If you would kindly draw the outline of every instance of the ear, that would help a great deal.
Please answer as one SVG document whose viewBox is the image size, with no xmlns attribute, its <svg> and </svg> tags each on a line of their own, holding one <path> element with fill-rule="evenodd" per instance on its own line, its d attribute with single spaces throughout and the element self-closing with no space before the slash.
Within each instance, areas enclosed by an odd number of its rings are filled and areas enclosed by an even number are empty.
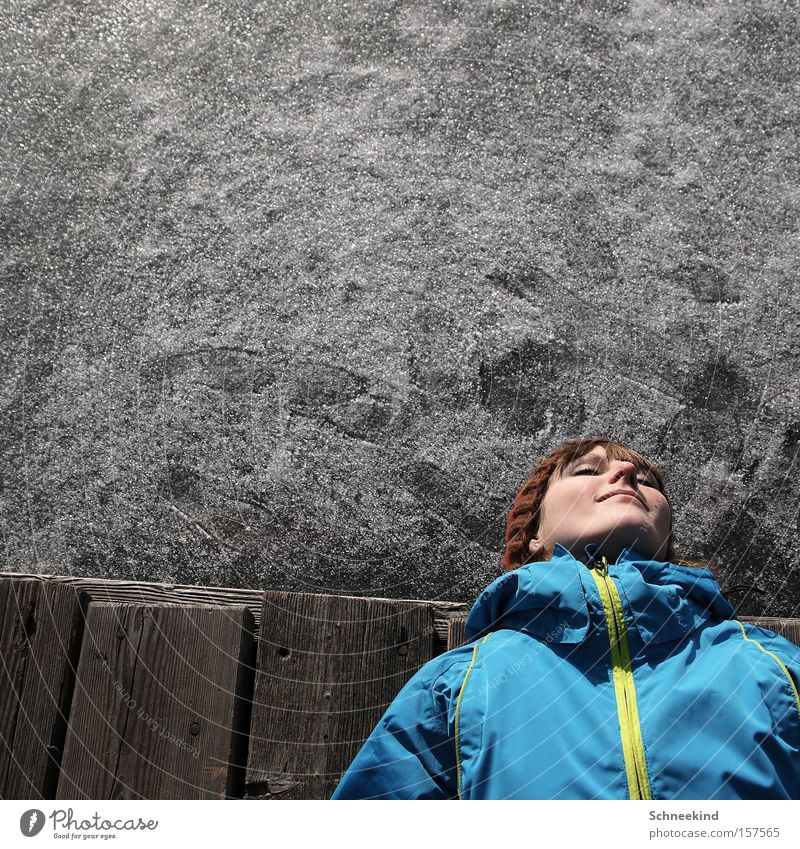
<svg viewBox="0 0 800 849">
<path fill-rule="evenodd" d="M 535 554 L 542 549 L 542 543 L 538 538 L 534 537 L 530 541 L 528 545 L 529 551 L 531 554 Z"/>
</svg>

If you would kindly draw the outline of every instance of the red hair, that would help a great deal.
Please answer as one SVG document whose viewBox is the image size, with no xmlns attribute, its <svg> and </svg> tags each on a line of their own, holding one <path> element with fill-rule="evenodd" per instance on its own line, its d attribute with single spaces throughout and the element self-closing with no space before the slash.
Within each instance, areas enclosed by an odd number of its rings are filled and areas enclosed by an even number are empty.
<svg viewBox="0 0 800 849">
<path fill-rule="evenodd" d="M 508 572 L 529 562 L 550 559 L 552 551 L 543 550 L 531 555 L 528 544 L 538 531 L 541 505 L 551 479 L 560 476 L 569 463 L 585 455 L 598 446 L 603 447 L 610 459 L 628 461 L 653 475 L 662 493 L 666 496 L 663 476 L 659 469 L 637 451 L 622 443 L 603 438 L 583 438 L 565 442 L 544 458 L 534 467 L 528 479 L 518 491 L 507 518 L 505 537 L 505 545 L 502 562 Z M 674 563 L 675 555 L 672 528 L 671 525 L 665 558 Z"/>
</svg>

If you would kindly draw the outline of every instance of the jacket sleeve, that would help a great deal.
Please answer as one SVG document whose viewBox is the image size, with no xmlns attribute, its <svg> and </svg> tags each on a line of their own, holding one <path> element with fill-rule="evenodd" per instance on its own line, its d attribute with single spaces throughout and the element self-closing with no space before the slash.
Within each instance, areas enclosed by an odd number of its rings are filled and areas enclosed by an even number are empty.
<svg viewBox="0 0 800 849">
<path fill-rule="evenodd" d="M 794 643 L 770 630 L 748 623 L 745 627 L 748 638 L 758 642 L 762 649 L 772 654 L 781 664 L 791 683 L 797 711 L 796 720 L 800 723 L 800 647 Z"/>
<path fill-rule="evenodd" d="M 430 662 L 408 681 L 389 707 L 340 781 L 331 799 L 450 799 L 457 796 L 455 752 L 447 731 L 447 707 L 437 699 L 434 685 L 441 668 Z"/>
</svg>

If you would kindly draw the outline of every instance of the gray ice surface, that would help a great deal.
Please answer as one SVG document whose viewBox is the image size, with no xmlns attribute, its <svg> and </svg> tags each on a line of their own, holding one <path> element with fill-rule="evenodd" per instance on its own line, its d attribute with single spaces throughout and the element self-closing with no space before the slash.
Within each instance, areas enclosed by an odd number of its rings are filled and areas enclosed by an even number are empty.
<svg viewBox="0 0 800 849">
<path fill-rule="evenodd" d="M 116 0 L 107 2 L 5 0 L 0 35 L 0 340 L 0 518 L 3 568 L 160 581 L 467 601 L 498 572 L 505 512 L 534 460 L 568 436 L 607 435 L 630 442 L 667 468 L 683 554 L 711 559 L 742 613 L 798 614 L 798 445 L 798 148 L 800 27 L 792 0 L 749 2 L 545 2 Z"/>
</svg>

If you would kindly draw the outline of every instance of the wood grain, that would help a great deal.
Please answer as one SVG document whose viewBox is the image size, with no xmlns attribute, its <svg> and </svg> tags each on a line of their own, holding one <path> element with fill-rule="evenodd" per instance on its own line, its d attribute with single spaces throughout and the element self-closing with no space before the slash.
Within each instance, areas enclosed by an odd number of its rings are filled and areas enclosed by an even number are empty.
<svg viewBox="0 0 800 849">
<path fill-rule="evenodd" d="M 74 588 L 34 579 L 0 581 L 0 686 L 3 696 L 0 702 L 0 797 L 7 799 L 53 798 L 55 794 L 83 625 L 81 596 Z"/>
<path fill-rule="evenodd" d="M 447 649 L 450 650 L 461 646 L 466 643 L 466 637 L 465 630 L 466 618 L 452 618 L 448 624 L 448 630 Z"/>
<path fill-rule="evenodd" d="M 221 798 L 241 795 L 253 665 L 252 617 L 246 607 L 157 606 L 92 603 L 89 608 L 58 792 L 58 798 L 125 799 Z"/>
<path fill-rule="evenodd" d="M 251 798 L 329 799 L 341 776 L 387 707 L 410 677 L 436 653 L 433 608 L 428 604 L 284 593 L 265 594 L 253 709 L 246 791 Z"/>
</svg>

